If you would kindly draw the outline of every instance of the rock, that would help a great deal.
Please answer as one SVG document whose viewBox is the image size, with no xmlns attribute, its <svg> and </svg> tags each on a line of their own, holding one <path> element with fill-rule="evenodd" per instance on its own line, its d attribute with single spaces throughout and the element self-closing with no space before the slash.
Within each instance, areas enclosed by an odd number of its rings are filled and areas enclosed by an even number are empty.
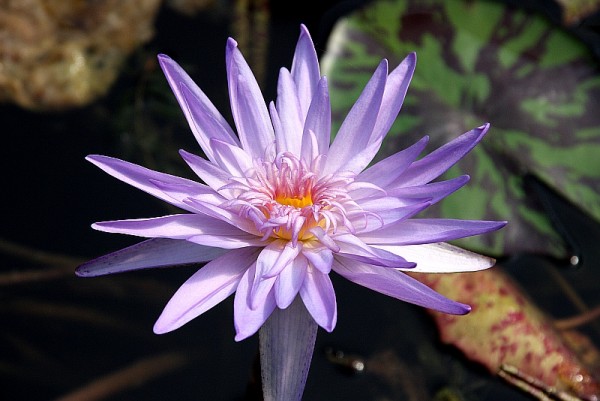
<svg viewBox="0 0 600 401">
<path fill-rule="evenodd" d="M 154 33 L 153 24 L 162 0 L 97 0 L 93 1 L 79 0 L 0 0 L 0 101 L 13 103 L 28 109 L 40 111 L 63 110 L 87 105 L 107 92 L 117 77 L 124 60 L 135 48 L 151 39 Z"/>
</svg>

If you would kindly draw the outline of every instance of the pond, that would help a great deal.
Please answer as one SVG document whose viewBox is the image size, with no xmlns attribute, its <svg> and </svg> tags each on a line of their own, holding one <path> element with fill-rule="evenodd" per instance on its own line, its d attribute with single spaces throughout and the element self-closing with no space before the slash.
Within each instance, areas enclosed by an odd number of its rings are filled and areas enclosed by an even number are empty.
<svg viewBox="0 0 600 401">
<path fill-rule="evenodd" d="M 173 213 L 173 208 L 106 175 L 84 159 L 89 153 L 113 156 L 162 171 L 194 179 L 176 151 L 200 152 L 157 63 L 156 54 L 167 53 L 184 67 L 228 120 L 230 116 L 225 68 L 225 39 L 239 33 L 238 43 L 257 72 L 266 100 L 275 99 L 279 67 L 290 65 L 301 22 L 310 29 L 319 55 L 324 54 L 337 21 L 371 3 L 364 1 L 324 1 L 308 5 L 267 2 L 210 2 L 189 14 L 175 8 L 175 1 L 157 7 L 153 36 L 129 54 L 107 93 L 84 105 L 56 110 L 37 110 L 8 102 L 1 106 L 4 141 L 0 154 L 4 183 L 0 241 L 2 312 L 0 367 L 0 399 L 13 401 L 56 400 L 212 400 L 261 400 L 257 335 L 235 343 L 232 297 L 176 331 L 156 336 L 151 328 L 171 295 L 199 266 L 189 266 L 132 272 L 97 278 L 79 278 L 73 273 L 79 263 L 139 242 L 136 238 L 102 233 L 89 228 L 94 221 L 157 216 Z M 319 329 L 304 400 L 528 400 L 532 397 L 465 355 L 463 350 L 442 341 L 435 316 L 416 306 L 397 301 L 332 275 L 338 306 L 338 323 L 332 334 Z M 524 190 L 558 227 L 553 237 L 564 239 L 565 254 L 499 253 L 499 268 L 517 281 L 523 291 L 540 309 L 557 319 L 593 314 L 591 319 L 576 327 L 591 340 L 589 368 L 598 375 L 600 363 L 594 347 L 600 340 L 599 322 L 593 316 L 600 302 L 597 241 L 600 237 L 597 219 L 589 214 L 597 204 L 576 205 L 542 186 L 537 196 L 531 186 Z M 581 24 L 585 42 L 594 51 L 600 43 L 597 30 Z M 416 98 L 407 98 L 407 111 L 427 109 Z M 578 267 L 568 266 L 568 257 L 575 255 L 583 258 Z M 484 326 L 469 333 L 478 341 L 485 337 Z M 596 146 L 598 131 L 588 131 L 590 146 Z M 538 12 L 545 2 L 526 2 Z M 553 17 L 560 8 L 553 6 L 545 10 Z M 590 180 L 590 192 L 599 184 Z M 351 363 L 364 363 L 364 371 Z M 386 150 L 399 145 L 394 139 Z"/>
</svg>

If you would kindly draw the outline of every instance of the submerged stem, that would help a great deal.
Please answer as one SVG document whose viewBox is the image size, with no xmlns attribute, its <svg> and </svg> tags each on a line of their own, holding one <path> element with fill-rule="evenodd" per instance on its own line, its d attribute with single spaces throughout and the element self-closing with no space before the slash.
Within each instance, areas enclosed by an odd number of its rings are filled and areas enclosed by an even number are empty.
<svg viewBox="0 0 600 401">
<path fill-rule="evenodd" d="M 313 353 L 318 326 L 305 307 L 298 295 L 293 303 L 286 309 L 276 308 L 265 324 L 261 327 L 259 335 L 260 341 L 260 355 L 262 384 L 265 401 L 299 401 L 302 397 Z"/>
</svg>

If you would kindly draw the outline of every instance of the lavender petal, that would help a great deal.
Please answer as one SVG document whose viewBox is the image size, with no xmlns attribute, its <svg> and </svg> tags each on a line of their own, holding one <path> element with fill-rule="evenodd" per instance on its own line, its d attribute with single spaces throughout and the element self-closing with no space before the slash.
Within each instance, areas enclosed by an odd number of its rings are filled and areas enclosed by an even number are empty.
<svg viewBox="0 0 600 401">
<path fill-rule="evenodd" d="M 181 240 L 176 240 L 164 238 L 153 238 L 89 261 L 76 268 L 76 275 L 83 277 L 94 277 L 103 275 L 150 268 L 165 267 L 201 263 L 212 260 L 228 252 L 228 250 L 200 245 Z"/>
<path fill-rule="evenodd" d="M 460 315 L 468 313 L 471 310 L 469 306 L 449 299 L 436 292 L 424 284 L 400 271 L 373 266 L 351 260 L 345 260 L 339 257 L 334 261 L 333 270 L 350 281 L 394 298 L 420 306 L 431 309 L 450 314 L 456 314 Z"/>
</svg>

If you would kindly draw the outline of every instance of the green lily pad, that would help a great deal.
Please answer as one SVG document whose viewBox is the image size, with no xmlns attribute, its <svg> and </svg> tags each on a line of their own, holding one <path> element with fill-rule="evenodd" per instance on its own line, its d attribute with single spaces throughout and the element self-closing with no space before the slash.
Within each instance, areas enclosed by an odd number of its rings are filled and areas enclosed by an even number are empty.
<svg viewBox="0 0 600 401">
<path fill-rule="evenodd" d="M 392 69 L 410 52 L 417 52 L 417 68 L 403 108 L 388 136 L 378 157 L 382 158 L 413 143 L 427 133 L 431 137 L 429 151 L 470 129 L 488 121 L 493 125 L 487 136 L 466 158 L 448 172 L 447 177 L 470 173 L 471 180 L 469 184 L 426 212 L 426 216 L 468 219 L 509 220 L 508 226 L 498 232 L 461 241 L 459 245 L 492 255 L 509 255 L 525 251 L 564 258 L 567 249 L 535 197 L 524 189 L 523 176 L 528 173 L 536 175 L 596 220 L 600 219 L 600 77 L 597 73 L 597 65 L 589 50 L 583 43 L 541 16 L 495 2 L 458 0 L 442 1 L 378 0 L 338 21 L 332 33 L 322 64 L 330 84 L 334 120 L 338 126 L 374 70 L 380 59 L 387 58 Z"/>
</svg>

